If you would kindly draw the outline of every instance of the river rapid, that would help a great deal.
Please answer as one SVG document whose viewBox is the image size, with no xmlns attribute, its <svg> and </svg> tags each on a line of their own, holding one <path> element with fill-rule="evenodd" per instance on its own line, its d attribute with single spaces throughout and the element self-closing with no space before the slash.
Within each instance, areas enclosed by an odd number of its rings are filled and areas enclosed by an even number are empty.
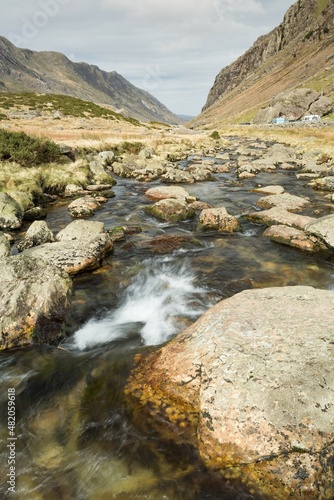
<svg viewBox="0 0 334 500">
<path fill-rule="evenodd" d="M 40 346 L 15 349 L 0 354 L 1 407 L 6 409 L 8 388 L 15 388 L 16 446 L 16 481 L 14 498 L 20 500 L 69 499 L 84 500 L 117 499 L 250 499 L 255 497 L 240 484 L 229 484 L 206 470 L 191 447 L 178 446 L 159 437 L 145 422 L 135 419 L 123 396 L 123 389 L 137 354 L 160 345 L 184 329 L 218 301 L 248 288 L 294 285 L 305 285 L 334 290 L 334 262 L 331 256 L 320 254 L 309 254 L 262 238 L 264 226 L 250 222 L 243 216 L 252 209 L 261 195 L 251 191 L 254 187 L 277 184 L 282 185 L 288 193 L 308 197 L 313 203 L 303 214 L 317 217 L 333 213 L 334 209 L 324 198 L 324 194 L 305 187 L 305 181 L 296 179 L 294 171 L 283 171 L 278 168 L 274 173 L 260 173 L 254 178 L 238 182 L 233 168 L 230 173 L 214 174 L 216 181 L 182 185 L 189 193 L 214 206 L 225 206 L 230 213 L 239 217 L 242 228 L 241 233 L 196 232 L 196 220 L 174 224 L 160 222 L 144 213 L 145 205 L 153 203 L 144 196 L 145 191 L 160 182 L 145 183 L 119 178 L 114 189 L 115 195 L 90 219 L 104 222 L 107 230 L 120 225 L 141 226 L 141 232 L 128 235 L 125 240 L 116 243 L 114 253 L 104 260 L 102 267 L 91 273 L 83 273 L 74 279 L 72 303 L 66 327 L 67 337 L 59 347 Z M 48 207 L 47 224 L 56 233 L 72 221 L 66 207 L 70 200 L 60 200 Z M 11 498 L 7 483 L 8 477 L 0 480 L 1 498 Z M 1 446 L 1 467 L 5 472 L 9 451 Z M 9 437 L 6 422 L 2 417 L 0 433 L 5 443 Z"/>
</svg>

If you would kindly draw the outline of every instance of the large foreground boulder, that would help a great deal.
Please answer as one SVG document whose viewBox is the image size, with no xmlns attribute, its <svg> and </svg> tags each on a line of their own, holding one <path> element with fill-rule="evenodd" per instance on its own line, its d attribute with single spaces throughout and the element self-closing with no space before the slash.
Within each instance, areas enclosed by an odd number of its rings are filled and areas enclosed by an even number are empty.
<svg viewBox="0 0 334 500">
<path fill-rule="evenodd" d="M 333 466 L 334 440 L 334 370 L 333 366 L 334 338 L 332 311 L 334 307 L 334 292 L 297 286 L 244 291 L 219 303 L 208 311 L 197 321 L 165 346 L 139 359 L 126 390 L 136 411 L 146 416 L 167 437 L 183 443 L 191 443 L 198 451 L 206 466 L 219 471 L 228 480 L 240 480 L 256 498 L 272 498 L 276 500 L 291 498 L 334 499 L 334 470 Z"/>
<path fill-rule="evenodd" d="M 0 350 L 12 347 L 36 343 L 56 343 L 61 336 L 64 322 L 70 301 L 72 282 L 67 274 L 51 264 L 38 259 L 32 258 L 22 255 L 1 259 L 0 264 L 0 325 L 1 329 Z"/>
</svg>

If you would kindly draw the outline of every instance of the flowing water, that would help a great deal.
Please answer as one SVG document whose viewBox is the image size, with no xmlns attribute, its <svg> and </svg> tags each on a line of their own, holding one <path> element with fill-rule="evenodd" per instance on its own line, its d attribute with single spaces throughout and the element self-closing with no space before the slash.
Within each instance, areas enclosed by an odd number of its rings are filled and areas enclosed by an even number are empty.
<svg viewBox="0 0 334 500">
<path fill-rule="evenodd" d="M 282 184 L 289 193 L 311 197 L 312 207 L 305 213 L 318 216 L 333 212 L 333 208 L 326 204 L 323 195 L 304 187 L 304 181 L 297 181 L 293 172 L 264 173 L 237 186 L 234 171 L 216 176 L 217 181 L 184 186 L 190 193 L 216 206 L 223 205 L 233 214 L 239 216 L 244 232 L 226 235 L 213 232 L 197 233 L 195 220 L 172 224 L 160 223 L 145 214 L 143 207 L 150 202 L 144 196 L 145 190 L 158 183 L 146 184 L 120 179 L 114 189 L 116 197 L 108 201 L 92 219 L 103 221 L 107 229 L 120 225 L 140 225 L 143 232 L 127 236 L 126 240 L 116 243 L 114 254 L 105 259 L 102 267 L 92 273 L 85 273 L 75 278 L 72 304 L 67 325 L 67 337 L 58 348 L 43 346 L 12 350 L 1 354 L 1 405 L 6 410 L 8 388 L 16 388 L 16 498 L 20 500 L 65 499 L 91 500 L 108 499 L 240 499 L 255 498 L 240 484 L 225 483 L 204 468 L 191 447 L 177 446 L 161 438 L 143 421 L 137 422 L 123 398 L 123 389 L 132 366 L 135 354 L 151 346 L 158 346 L 185 328 L 217 301 L 246 289 L 270 286 L 307 285 L 334 290 L 334 261 L 327 255 L 313 256 L 262 238 L 263 227 L 247 221 L 242 215 L 254 207 L 259 195 L 250 191 L 255 185 Z M 50 207 L 47 219 L 50 228 L 56 232 L 70 222 L 65 201 Z M 6 477 L 0 480 L 1 498 L 10 498 Z M 9 452 L 1 446 L 1 467 L 5 471 Z M 6 443 L 9 431 L 1 418 L 1 437 Z"/>
</svg>

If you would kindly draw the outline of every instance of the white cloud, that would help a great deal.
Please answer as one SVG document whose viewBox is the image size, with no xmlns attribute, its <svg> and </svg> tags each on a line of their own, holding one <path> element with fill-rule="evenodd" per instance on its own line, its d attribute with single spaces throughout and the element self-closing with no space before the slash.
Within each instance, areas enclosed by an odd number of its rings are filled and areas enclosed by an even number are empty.
<svg viewBox="0 0 334 500">
<path fill-rule="evenodd" d="M 282 0 L 278 3 L 271 0 L 72 0 L 35 0 L 31 2 L 24 0 L 2 0 L 5 14 L 0 20 L 0 33 L 18 45 L 35 50 L 56 50 L 64 53 L 73 60 L 95 64 L 107 71 L 115 70 L 136 85 L 149 91 L 176 113 L 197 114 L 205 102 L 207 95 L 217 73 L 249 48 L 259 35 L 266 33 L 281 22 L 287 9 L 293 2 L 289 0 Z"/>
</svg>

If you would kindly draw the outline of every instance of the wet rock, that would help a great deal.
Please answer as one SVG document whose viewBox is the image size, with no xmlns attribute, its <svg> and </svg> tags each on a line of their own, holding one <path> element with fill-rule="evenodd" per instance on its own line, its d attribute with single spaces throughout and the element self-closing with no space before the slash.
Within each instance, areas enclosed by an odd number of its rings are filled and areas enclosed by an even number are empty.
<svg viewBox="0 0 334 500">
<path fill-rule="evenodd" d="M 334 295 L 332 291 L 317 290 L 313 288 L 296 286 L 244 291 L 217 304 L 192 325 L 165 346 L 138 359 L 138 366 L 133 372 L 126 391 L 136 409 L 146 420 L 150 420 L 164 437 L 195 446 L 206 466 L 220 472 L 225 479 L 240 479 L 257 498 L 274 498 L 280 500 L 290 498 L 332 498 L 334 494 L 334 476 L 331 464 L 333 453 L 334 384 L 331 360 L 334 354 L 332 317 L 329 313 L 334 308 Z"/>
<path fill-rule="evenodd" d="M 231 169 L 231 165 L 228 163 L 224 164 L 215 164 L 209 167 L 208 169 L 213 173 L 229 173 Z"/>
<path fill-rule="evenodd" d="M 228 153 L 219 153 L 215 155 L 215 158 L 218 160 L 225 160 L 229 161 L 230 159 L 230 154 Z"/>
<path fill-rule="evenodd" d="M 23 215 L 23 219 L 26 220 L 30 221 L 31 220 L 39 220 L 45 218 L 47 214 L 46 210 L 39 206 L 37 206 L 25 211 Z"/>
<path fill-rule="evenodd" d="M 315 189 L 321 190 L 334 192 L 334 176 L 325 176 L 327 177 L 318 178 L 311 181 L 308 185 L 309 186 Z"/>
<path fill-rule="evenodd" d="M 148 198 L 155 200 L 160 200 L 168 198 L 172 198 L 177 199 L 195 201 L 196 198 L 192 196 L 183 188 L 179 186 L 157 186 L 146 191 L 145 194 Z"/>
<path fill-rule="evenodd" d="M 189 207 L 197 212 L 200 212 L 204 210 L 205 209 L 213 208 L 212 205 L 209 204 L 205 202 L 199 201 L 196 201 L 189 203 Z"/>
<path fill-rule="evenodd" d="M 292 195 L 287 193 L 282 193 L 284 194 L 271 195 L 261 198 L 257 201 L 256 205 L 262 208 L 268 209 L 273 207 L 277 207 L 286 210 L 290 212 L 295 212 L 302 211 L 310 205 L 310 201 L 304 198 Z"/>
<path fill-rule="evenodd" d="M 233 232 L 240 230 L 240 225 L 238 219 L 234 216 L 230 215 L 227 211 L 225 207 L 219 207 L 215 208 L 210 208 L 202 210 L 200 214 L 199 221 L 197 229 L 209 229 L 232 233 Z"/>
<path fill-rule="evenodd" d="M 1 330 L 0 349 L 6 349 L 12 347 L 36 343 L 54 343 L 58 341 L 62 334 L 63 325 L 70 302 L 72 283 L 68 275 L 57 267 L 48 262 L 22 255 L 0 260 L 0 269 L 1 276 L 0 285 L 0 322 Z"/>
<path fill-rule="evenodd" d="M 0 229 L 16 229 L 20 227 L 22 223 L 23 215 L 23 211 L 19 204 L 14 200 L 14 198 L 5 193 L 0 193 Z"/>
<path fill-rule="evenodd" d="M 332 250 L 334 250 L 334 215 L 327 215 L 329 216 L 322 217 L 306 225 L 305 230 L 306 233 L 315 236 L 325 242 L 326 245 Z"/>
<path fill-rule="evenodd" d="M 138 241 L 133 244 L 138 248 L 143 249 L 147 249 L 151 252 L 155 254 L 161 255 L 168 254 L 185 247 L 187 248 L 195 246 L 201 247 L 200 242 L 189 236 L 179 235 L 173 235 L 163 234 L 165 235 L 157 236 L 151 240 Z"/>
<path fill-rule="evenodd" d="M 34 257 L 46 262 L 49 262 L 59 267 L 71 275 L 75 275 L 82 271 L 93 270 L 99 267 L 103 258 L 113 250 L 113 244 L 109 237 L 105 232 L 90 239 L 71 240 L 65 239 L 61 241 L 53 243 L 47 243 L 30 249 L 24 250 L 23 254 L 30 257 Z"/>
<path fill-rule="evenodd" d="M 56 241 L 67 241 L 80 240 L 87 241 L 92 239 L 96 237 L 105 232 L 104 227 L 104 223 L 97 221 L 88 221 L 80 219 L 74 221 L 69 224 L 56 235 Z"/>
<path fill-rule="evenodd" d="M 132 167 L 128 165 L 124 164 L 120 162 L 114 162 L 112 166 L 112 170 L 114 173 L 115 174 L 120 177 L 131 177 L 131 175 L 132 171 L 137 167 Z"/>
<path fill-rule="evenodd" d="M 253 164 L 249 163 L 245 163 L 237 169 L 237 174 L 239 179 L 242 174 L 254 175 L 256 174 L 261 170 Z"/>
<path fill-rule="evenodd" d="M 264 231 L 263 236 L 269 238 L 273 241 L 287 245 L 304 251 L 315 252 L 326 249 L 325 245 L 320 242 L 317 238 L 311 235 L 307 235 L 306 232 L 290 227 L 282 225 L 274 225 Z"/>
<path fill-rule="evenodd" d="M 69 204 L 68 209 L 72 217 L 79 218 L 89 217 L 93 215 L 100 206 L 100 204 L 94 197 L 90 196 L 85 196 L 75 200 Z"/>
<path fill-rule="evenodd" d="M 52 232 L 45 221 L 36 221 L 31 224 L 26 233 L 23 240 L 17 243 L 17 249 L 21 252 L 26 249 L 46 243 L 52 242 L 56 241 Z"/>
<path fill-rule="evenodd" d="M 306 162 L 305 163 L 303 167 L 300 171 L 301 174 L 304 173 L 314 174 L 318 176 L 318 177 L 323 176 L 324 176 L 330 172 L 330 168 L 328 165 L 324 164 L 319 164 L 315 161 L 310 161 L 310 160 Z"/>
<path fill-rule="evenodd" d="M 212 175 L 211 170 L 208 168 L 204 168 L 199 166 L 193 165 L 184 170 L 187 172 L 190 172 L 195 182 L 214 181 L 215 179 Z"/>
<path fill-rule="evenodd" d="M 251 191 L 256 192 L 261 194 L 274 195 L 283 194 L 285 190 L 284 187 L 277 185 L 269 185 L 271 186 L 259 187 L 254 189 Z"/>
<path fill-rule="evenodd" d="M 152 206 L 145 206 L 145 212 L 161 220 L 171 222 L 176 222 L 193 218 L 195 215 L 195 211 L 188 206 L 186 202 L 180 199 L 164 199 L 159 201 Z"/>
<path fill-rule="evenodd" d="M 94 192 L 98 192 L 106 190 L 106 191 L 112 188 L 112 185 L 110 184 L 102 184 L 98 185 L 90 185 L 86 186 L 86 190 L 89 191 Z"/>
<path fill-rule="evenodd" d="M 171 183 L 194 183 L 195 181 L 193 175 L 189 172 L 184 171 L 177 169 L 171 168 L 166 169 L 166 173 L 161 176 L 161 180 L 162 182 Z"/>
<path fill-rule="evenodd" d="M 247 216 L 251 221 L 263 223 L 267 225 L 283 225 L 300 229 L 304 229 L 306 225 L 316 220 L 315 218 L 309 217 L 304 215 L 294 214 L 284 209 L 277 207 L 275 207 L 268 210 L 257 212 L 250 212 Z"/>
<path fill-rule="evenodd" d="M 133 170 L 131 173 L 131 177 L 141 182 L 149 182 L 157 179 L 161 177 L 160 176 L 166 172 L 166 167 L 157 162 L 153 163 L 152 161 L 150 164 L 142 168 Z"/>
<path fill-rule="evenodd" d="M 10 243 L 8 239 L 3 232 L 0 232 L 0 259 L 2 259 L 10 256 L 11 254 L 11 250 Z"/>
<path fill-rule="evenodd" d="M 64 192 L 64 196 L 70 196 L 68 197 L 78 194 L 83 194 L 84 192 L 83 188 L 79 185 L 73 184 L 69 184 L 65 186 Z"/>
<path fill-rule="evenodd" d="M 242 172 L 238 174 L 238 178 L 242 180 L 245 179 L 253 178 L 257 175 L 252 173 L 251 173 L 244 171 L 246 172 Z"/>
</svg>

